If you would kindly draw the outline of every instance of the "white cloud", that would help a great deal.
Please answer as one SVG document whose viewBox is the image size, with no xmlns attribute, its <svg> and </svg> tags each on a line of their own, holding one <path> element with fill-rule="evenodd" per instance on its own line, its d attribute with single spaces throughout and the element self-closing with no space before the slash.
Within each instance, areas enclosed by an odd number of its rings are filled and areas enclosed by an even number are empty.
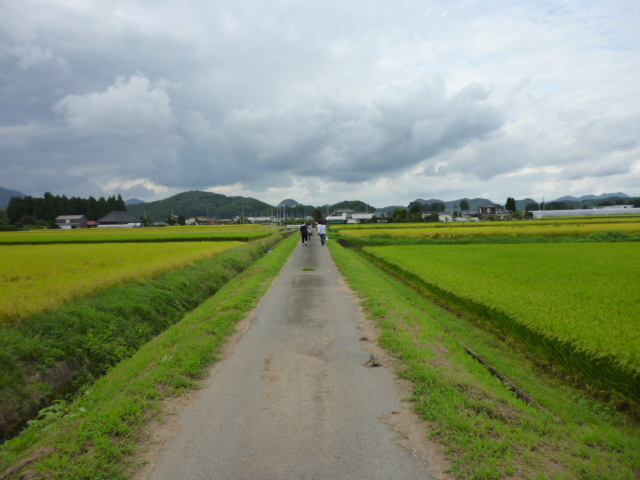
<svg viewBox="0 0 640 480">
<path fill-rule="evenodd" d="M 53 111 L 62 117 L 69 127 L 81 133 L 126 137 L 137 137 L 145 135 L 170 132 L 174 130 L 176 121 L 167 92 L 160 86 L 152 86 L 149 80 L 142 76 L 133 76 L 128 81 L 123 77 L 116 78 L 115 84 L 102 93 L 90 93 L 82 95 L 68 95 L 53 106 Z"/>
</svg>

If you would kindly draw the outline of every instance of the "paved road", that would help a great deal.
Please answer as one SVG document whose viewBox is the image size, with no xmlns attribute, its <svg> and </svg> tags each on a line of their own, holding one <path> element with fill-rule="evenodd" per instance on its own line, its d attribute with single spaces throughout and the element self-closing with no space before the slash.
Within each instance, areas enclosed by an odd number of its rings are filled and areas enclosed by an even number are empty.
<svg viewBox="0 0 640 480">
<path fill-rule="evenodd" d="M 250 328 L 233 348 L 233 353 L 213 367 L 205 389 L 199 392 L 199 403 L 184 410 L 179 416 L 180 432 L 164 444 L 148 478 L 152 480 L 239 479 L 367 479 L 431 479 L 426 464 L 411 452 L 395 443 L 399 436 L 378 418 L 402 409 L 399 388 L 388 368 L 366 368 L 370 353 L 362 348 L 362 333 L 357 327 L 358 310 L 332 260 L 326 247 L 321 247 L 315 235 L 310 246 L 297 248 L 256 311 Z M 302 271 L 307 266 L 316 271 Z"/>
</svg>

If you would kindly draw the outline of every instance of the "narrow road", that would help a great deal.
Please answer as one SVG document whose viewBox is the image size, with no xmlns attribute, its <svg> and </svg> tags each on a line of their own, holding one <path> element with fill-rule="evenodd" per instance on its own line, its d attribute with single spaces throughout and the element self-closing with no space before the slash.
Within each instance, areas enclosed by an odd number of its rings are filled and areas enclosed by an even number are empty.
<svg viewBox="0 0 640 480">
<path fill-rule="evenodd" d="M 241 479 L 269 480 L 274 479 L 385 479 L 435 479 L 427 471 L 428 465 L 411 451 L 396 444 L 400 436 L 379 418 L 402 409 L 400 389 L 392 373 L 386 367 L 366 368 L 371 353 L 362 348 L 362 331 L 358 330 L 358 308 L 329 254 L 315 235 L 309 247 L 298 246 L 254 314 L 250 327 L 233 347 L 233 352 L 213 367 L 205 388 L 198 393 L 198 403 L 183 410 L 178 419 L 180 432 L 164 444 L 145 477 L 150 480 Z"/>
</svg>

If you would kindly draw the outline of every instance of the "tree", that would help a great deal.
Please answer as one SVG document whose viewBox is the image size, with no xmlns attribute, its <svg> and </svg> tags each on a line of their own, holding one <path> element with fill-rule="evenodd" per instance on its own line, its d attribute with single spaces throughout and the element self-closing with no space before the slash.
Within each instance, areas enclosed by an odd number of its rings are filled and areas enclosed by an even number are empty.
<svg viewBox="0 0 640 480">
<path fill-rule="evenodd" d="M 394 209 L 393 215 L 394 221 L 398 221 L 402 222 L 406 221 L 407 217 L 407 210 L 403 208 L 399 208 L 395 210 Z"/>
<path fill-rule="evenodd" d="M 470 208 L 468 201 L 465 199 L 461 200 L 461 201 L 459 206 L 461 211 L 467 210 L 471 209 Z"/>
<path fill-rule="evenodd" d="M 50 192 L 46 192 L 44 195 L 42 213 L 38 218 L 46 221 L 53 220 L 60 214 L 57 210 L 57 205 L 58 203 L 56 199 Z"/>
<path fill-rule="evenodd" d="M 632 204 L 634 208 L 640 208 L 640 197 L 634 199 Z"/>
<path fill-rule="evenodd" d="M 101 218 L 107 215 L 111 211 L 108 208 L 106 199 L 104 197 L 100 197 L 97 202 L 97 208 L 96 213 L 98 218 Z"/>
<path fill-rule="evenodd" d="M 539 210 L 539 206 L 537 203 L 533 202 L 532 203 L 528 203 L 525 208 L 525 211 L 532 212 L 530 211 L 535 211 Z"/>
<path fill-rule="evenodd" d="M 149 226 L 153 226 L 154 222 L 154 220 L 153 218 L 149 216 L 144 215 L 140 217 L 140 223 L 143 224 L 141 225 L 146 227 Z"/>
<path fill-rule="evenodd" d="M 98 213 L 98 201 L 92 196 L 90 196 L 87 201 L 86 211 L 85 214 L 88 219 L 95 221 L 102 217 Z"/>
<path fill-rule="evenodd" d="M 178 216 L 177 223 L 182 226 L 184 226 L 186 223 L 186 219 L 184 215 L 183 214 L 179 214 Z"/>
<path fill-rule="evenodd" d="M 444 212 L 445 210 L 445 206 L 443 203 L 439 202 L 433 202 L 430 206 L 430 211 L 433 212 Z"/>
<path fill-rule="evenodd" d="M 506 210 L 511 213 L 515 212 L 517 209 L 516 202 L 514 198 L 512 197 L 508 197 L 505 206 Z"/>
<path fill-rule="evenodd" d="M 117 210 L 121 211 L 125 211 L 127 210 L 126 205 L 120 194 L 119 193 L 116 202 Z"/>
<path fill-rule="evenodd" d="M 421 204 L 418 202 L 414 202 L 416 201 L 409 203 L 409 209 L 408 211 L 410 215 L 419 214 L 421 213 Z"/>
<path fill-rule="evenodd" d="M 316 223 L 326 223 L 326 220 L 322 212 L 319 208 L 316 208 L 312 210 L 311 215 L 313 219 Z"/>
<path fill-rule="evenodd" d="M 19 221 L 20 218 L 24 215 L 23 210 L 23 201 L 21 197 L 11 197 L 8 205 L 6 210 L 6 214 L 10 223 L 14 224 Z"/>
</svg>

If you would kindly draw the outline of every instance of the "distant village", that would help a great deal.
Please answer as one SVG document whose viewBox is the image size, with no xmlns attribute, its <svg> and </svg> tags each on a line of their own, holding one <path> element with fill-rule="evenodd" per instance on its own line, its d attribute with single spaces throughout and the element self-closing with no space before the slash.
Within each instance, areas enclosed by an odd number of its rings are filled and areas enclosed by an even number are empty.
<svg viewBox="0 0 640 480">
<path fill-rule="evenodd" d="M 489 203 L 475 209 L 461 210 L 457 212 L 422 212 L 420 216 L 422 221 L 443 222 L 478 222 L 482 220 L 504 220 L 512 218 L 512 213 L 505 210 L 501 205 Z M 91 228 L 131 228 L 145 226 L 135 216 L 125 211 L 114 211 L 96 221 L 90 221 L 83 215 L 61 215 L 56 218 L 56 224 L 62 229 Z M 304 217 L 288 216 L 272 216 L 236 217 L 232 219 L 211 219 L 204 216 L 185 218 L 180 215 L 171 214 L 167 218 L 167 222 L 162 224 L 187 225 L 211 225 L 248 223 L 249 224 L 275 224 L 297 222 L 314 219 L 310 216 Z M 613 205 L 581 209 L 537 211 L 526 212 L 528 218 L 540 219 L 548 217 L 589 216 L 632 214 L 640 215 L 640 208 L 629 205 Z M 351 224 L 384 223 L 394 222 L 398 220 L 393 212 L 383 210 L 370 213 L 363 213 L 348 209 L 338 209 L 324 216 L 327 224 Z"/>
</svg>

